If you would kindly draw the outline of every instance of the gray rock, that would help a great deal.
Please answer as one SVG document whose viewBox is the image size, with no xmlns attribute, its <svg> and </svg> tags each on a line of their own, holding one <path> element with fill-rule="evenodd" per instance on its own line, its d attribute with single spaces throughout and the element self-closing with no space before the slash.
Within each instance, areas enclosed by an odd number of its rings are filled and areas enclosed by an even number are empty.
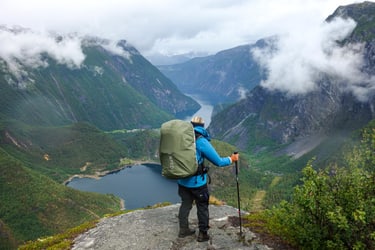
<svg viewBox="0 0 375 250">
<path fill-rule="evenodd" d="M 184 250 L 203 249 L 241 249 L 264 250 L 273 249 L 264 245 L 257 243 L 256 235 L 246 228 L 242 228 L 242 237 L 240 237 L 240 227 L 232 224 L 239 224 L 230 222 L 230 218 L 238 217 L 238 209 L 228 206 L 220 206 L 210 205 L 210 228 L 209 232 L 211 239 L 207 242 L 197 242 L 196 237 L 198 230 L 198 224 L 195 207 L 194 206 L 189 216 L 190 227 L 196 229 L 196 235 L 190 236 L 183 238 L 178 238 L 178 219 L 177 215 L 180 204 L 175 204 L 169 206 L 158 208 L 141 210 L 137 210 L 132 212 L 114 217 L 102 219 L 96 227 L 79 236 L 75 239 L 72 249 L 77 250 L 89 250 L 100 249 L 104 250 L 129 249 L 135 250 L 140 249 L 170 249 L 175 250 L 180 249 Z"/>
</svg>

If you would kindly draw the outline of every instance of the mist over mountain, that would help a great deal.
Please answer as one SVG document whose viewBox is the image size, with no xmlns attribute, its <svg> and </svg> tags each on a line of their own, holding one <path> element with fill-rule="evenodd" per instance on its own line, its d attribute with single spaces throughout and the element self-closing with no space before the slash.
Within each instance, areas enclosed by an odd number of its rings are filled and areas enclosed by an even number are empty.
<svg viewBox="0 0 375 250">
<path fill-rule="evenodd" d="M 261 52 L 257 49 L 253 53 L 259 53 L 263 55 L 259 60 L 266 73 L 266 78 L 242 100 L 228 108 L 214 117 L 209 128 L 212 135 L 235 144 L 244 150 L 257 145 L 265 145 L 265 141 L 272 141 L 281 144 L 285 144 L 298 141 L 309 136 L 318 137 L 331 134 L 341 130 L 350 131 L 361 128 L 375 117 L 374 107 L 375 103 L 374 92 L 375 59 L 374 54 L 375 42 L 373 32 L 374 27 L 375 3 L 365 2 L 363 3 L 340 7 L 327 20 L 323 25 L 333 40 L 318 40 L 327 42 L 321 44 L 322 48 L 314 47 L 315 54 L 311 51 L 306 51 L 315 43 L 310 39 L 300 32 L 301 39 L 300 48 L 293 47 L 294 54 L 290 55 L 294 43 L 290 44 L 290 37 L 278 37 L 271 51 L 268 46 Z M 337 26 L 334 33 L 332 27 L 327 25 Z M 342 25 L 352 27 L 345 30 Z"/>
<path fill-rule="evenodd" d="M 249 44 L 222 51 L 212 56 L 195 58 L 182 63 L 155 67 L 125 40 L 114 42 L 99 37 L 82 37 L 78 34 L 63 34 L 41 33 L 19 27 L 0 27 L 0 139 L 0 196 L 0 246 L 7 241 L 14 248 L 25 241 L 60 232 L 89 220 L 121 210 L 119 199 L 110 195 L 89 194 L 69 189 L 60 183 L 75 174 L 96 176 L 116 169 L 135 160 L 157 160 L 158 132 L 153 130 L 125 131 L 121 129 L 158 128 L 163 121 L 194 113 L 200 106 L 181 92 L 201 95 L 212 104 L 225 104 L 223 110 L 214 116 L 208 129 L 213 137 L 233 144 L 218 143 L 219 152 L 233 152 L 235 144 L 246 156 L 284 146 L 282 153 L 297 157 L 318 146 L 324 140 L 331 140 L 333 134 L 340 133 L 346 138 L 355 130 L 361 128 L 375 117 L 374 77 L 375 73 L 375 4 L 370 2 L 340 7 L 319 26 L 307 31 L 295 29 L 288 34 L 281 34 Z M 248 207 L 251 202 L 250 197 L 273 181 L 273 176 L 257 172 L 242 159 L 243 194 L 243 201 Z M 214 171 L 212 189 L 235 199 L 227 181 L 234 178 L 229 171 Z M 299 146 L 307 141 L 309 145 Z"/>
<path fill-rule="evenodd" d="M 56 234 L 81 224 L 121 210 L 121 200 L 115 196 L 81 192 L 67 187 L 63 183 L 75 174 L 94 176 L 102 175 L 120 168 L 136 159 L 148 159 L 155 154 L 156 146 L 150 146 L 149 153 L 146 157 L 144 144 L 155 145 L 154 134 L 125 133 L 131 129 L 158 128 L 162 122 L 177 117 L 184 117 L 199 109 L 199 104 L 179 91 L 176 86 L 134 48 L 124 40 L 115 43 L 99 37 L 83 37 L 78 34 L 65 34 L 43 33 L 20 27 L 11 27 L 0 26 L 0 40 L 2 45 L 0 49 L 0 170 L 1 174 L 0 189 L 0 249 L 16 249 L 20 244 L 43 236 Z M 124 136 L 117 140 L 112 132 L 119 129 Z"/>
<path fill-rule="evenodd" d="M 209 129 L 213 136 L 235 144 L 245 150 L 251 145 L 263 144 L 270 140 L 279 144 L 286 144 L 310 136 L 322 139 L 324 135 L 340 130 L 351 131 L 360 128 L 374 117 L 375 63 L 374 54 L 374 3 L 370 2 L 345 6 L 340 6 L 335 12 L 320 23 L 309 28 L 297 26 L 286 33 L 260 40 L 254 44 L 245 45 L 223 51 L 211 56 L 195 58 L 184 63 L 158 66 L 161 71 L 174 81 L 177 86 L 185 92 L 199 94 L 207 101 L 215 104 L 228 102 L 235 104 L 213 118 Z"/>
<path fill-rule="evenodd" d="M 89 122 L 103 130 L 159 127 L 162 122 L 175 117 L 183 117 L 194 112 L 199 108 L 199 104 L 189 97 L 182 94 L 171 81 L 149 62 L 133 47 L 125 41 L 114 43 L 104 39 L 89 37 L 81 37 L 77 34 L 63 35 L 37 33 L 27 29 L 1 27 L 0 34 L 3 46 L 0 51 L 1 63 L 0 73 L 1 103 L 2 107 L 1 114 L 5 117 L 22 121 L 28 124 L 41 125 L 63 125 L 81 121 Z"/>
</svg>

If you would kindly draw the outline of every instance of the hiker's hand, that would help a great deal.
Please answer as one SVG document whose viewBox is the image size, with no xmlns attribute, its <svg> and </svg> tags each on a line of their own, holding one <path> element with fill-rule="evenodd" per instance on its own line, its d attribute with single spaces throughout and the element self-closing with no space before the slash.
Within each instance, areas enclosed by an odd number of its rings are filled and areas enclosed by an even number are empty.
<svg viewBox="0 0 375 250">
<path fill-rule="evenodd" d="M 232 162 L 234 162 L 238 161 L 239 157 L 239 154 L 237 153 L 233 153 L 230 157 Z"/>
</svg>

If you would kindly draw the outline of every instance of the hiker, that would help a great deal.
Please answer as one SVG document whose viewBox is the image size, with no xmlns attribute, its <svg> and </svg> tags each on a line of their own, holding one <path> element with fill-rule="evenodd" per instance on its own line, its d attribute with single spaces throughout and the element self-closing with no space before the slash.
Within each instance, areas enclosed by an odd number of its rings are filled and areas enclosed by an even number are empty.
<svg viewBox="0 0 375 250">
<path fill-rule="evenodd" d="M 178 179 L 178 193 L 182 200 L 179 212 L 179 237 L 184 237 L 195 234 L 195 230 L 189 228 L 188 218 L 194 200 L 197 208 L 197 215 L 199 223 L 199 232 L 197 240 L 198 242 L 209 241 L 209 236 L 207 232 L 209 228 L 209 193 L 207 183 L 207 177 L 208 179 L 207 171 L 201 171 L 204 173 L 197 173 L 196 175 L 188 177 L 182 179 Z M 197 116 L 192 118 L 191 122 L 194 128 L 196 139 L 196 157 L 199 165 L 203 166 L 204 159 L 208 160 L 217 166 L 222 167 L 230 165 L 233 162 L 238 161 L 239 154 L 233 154 L 228 157 L 220 157 L 210 142 L 210 137 L 207 131 L 204 127 L 204 121 L 201 117 Z"/>
</svg>

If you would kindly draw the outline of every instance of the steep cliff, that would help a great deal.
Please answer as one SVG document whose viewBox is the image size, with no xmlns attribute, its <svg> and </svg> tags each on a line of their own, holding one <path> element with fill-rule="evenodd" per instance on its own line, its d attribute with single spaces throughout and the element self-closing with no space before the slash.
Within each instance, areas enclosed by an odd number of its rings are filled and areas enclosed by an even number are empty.
<svg viewBox="0 0 375 250">
<path fill-rule="evenodd" d="M 330 21 L 339 16 L 345 18 L 350 17 L 356 21 L 357 25 L 350 35 L 341 41 L 337 42 L 341 46 L 353 47 L 363 51 L 363 61 L 361 69 L 356 76 L 356 85 L 349 80 L 330 75 L 323 71 L 314 73 L 320 77 L 314 82 L 315 86 L 313 90 L 303 93 L 292 94 L 279 89 L 271 89 L 266 86 L 258 86 L 248 94 L 246 98 L 228 108 L 214 117 L 209 128 L 212 135 L 235 144 L 244 150 L 251 148 L 252 149 L 273 145 L 285 145 L 293 142 L 297 142 L 307 137 L 320 137 L 332 134 L 339 131 L 352 131 L 362 127 L 375 117 L 374 107 L 375 103 L 374 92 L 375 75 L 374 36 L 374 12 L 375 3 L 366 2 L 362 3 L 339 7 L 335 13 L 326 20 Z M 330 53 L 337 53 L 333 49 Z M 339 67 L 341 65 L 333 65 Z"/>
</svg>

